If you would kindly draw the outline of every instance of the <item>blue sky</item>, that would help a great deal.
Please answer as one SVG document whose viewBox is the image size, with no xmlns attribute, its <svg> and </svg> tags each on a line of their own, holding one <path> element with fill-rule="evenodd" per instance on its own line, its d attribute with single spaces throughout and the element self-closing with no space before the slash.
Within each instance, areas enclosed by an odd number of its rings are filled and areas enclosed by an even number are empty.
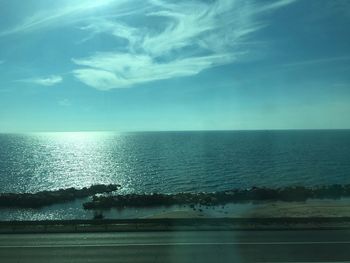
<svg viewBox="0 0 350 263">
<path fill-rule="evenodd" d="M 350 0 L 193 0 L 180 1 L 152 0 L 0 0 L 0 132 L 51 131 L 205 130 L 238 129 L 317 129 L 350 128 Z"/>
</svg>

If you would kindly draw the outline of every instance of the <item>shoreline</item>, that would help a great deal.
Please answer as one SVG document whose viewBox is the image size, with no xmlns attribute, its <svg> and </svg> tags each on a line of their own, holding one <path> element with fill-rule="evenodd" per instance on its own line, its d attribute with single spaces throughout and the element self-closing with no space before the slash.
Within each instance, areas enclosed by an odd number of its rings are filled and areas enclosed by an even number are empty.
<svg viewBox="0 0 350 263">
<path fill-rule="evenodd" d="M 226 218 L 230 219 L 243 218 L 281 218 L 285 217 L 294 218 L 311 218 L 315 217 L 332 218 L 350 217 L 350 197 L 337 200 L 325 199 L 321 200 L 315 199 L 301 202 L 263 201 L 258 202 L 236 203 L 232 203 L 224 205 L 209 206 L 199 205 L 182 205 L 130 208 L 117 208 L 90 210 L 84 210 L 82 207 L 83 200 L 37 209 L 1 209 L 1 214 L 0 221 L 6 222 L 17 221 L 35 221 L 39 222 L 44 220 L 48 221 L 67 220 L 122 220 L 145 219 L 207 219 Z M 102 215 L 96 218 L 96 214 Z"/>
<path fill-rule="evenodd" d="M 116 195 L 115 189 L 120 185 L 99 185 L 88 188 L 78 189 L 63 189 L 51 192 L 47 191 L 31 194 L 14 194 L 11 198 L 18 201 L 9 206 L 4 201 L 0 207 L 1 214 L 0 219 L 8 222 L 21 220 L 25 222 L 31 220 L 39 222 L 43 220 L 94 220 L 103 219 L 107 220 L 130 219 L 203 219 L 227 218 L 231 219 L 244 218 L 312 218 L 316 217 L 325 218 L 333 218 L 350 217 L 350 185 L 334 185 L 311 188 L 301 187 L 291 187 L 275 189 L 261 188 L 254 187 L 250 189 L 208 193 L 182 193 L 170 195 L 161 194 L 143 195 Z M 103 191 L 110 193 L 88 198 L 94 193 Z M 31 203 L 32 199 L 44 203 L 44 206 Z M 87 203 L 92 203 L 93 207 L 86 207 Z M 19 202 L 23 202 L 24 206 L 18 206 Z M 5 196 L 0 193 L 0 200 Z M 10 194 L 5 194 L 6 199 Z M 57 201 L 56 196 L 61 197 Z"/>
</svg>

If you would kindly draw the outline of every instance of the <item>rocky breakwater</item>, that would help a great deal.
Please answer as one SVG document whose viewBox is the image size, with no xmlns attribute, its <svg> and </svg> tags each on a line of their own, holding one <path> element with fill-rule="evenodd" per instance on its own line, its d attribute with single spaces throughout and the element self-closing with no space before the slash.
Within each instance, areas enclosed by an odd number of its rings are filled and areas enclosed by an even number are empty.
<svg viewBox="0 0 350 263">
<path fill-rule="evenodd" d="M 308 187 L 298 186 L 279 188 L 274 189 L 266 188 L 253 187 L 249 189 L 236 189 L 225 191 L 210 193 L 189 193 L 167 194 L 134 194 L 122 195 L 100 196 L 94 196 L 92 201 L 84 203 L 83 205 L 85 209 L 105 209 L 115 207 L 119 208 L 126 207 L 144 207 L 159 206 L 182 205 L 194 205 L 198 204 L 207 206 L 218 205 L 241 202 L 258 201 L 304 201 L 311 198 L 318 199 L 324 199 L 326 198 L 335 199 L 343 197 L 350 197 L 350 185 L 330 185 L 328 186 Z"/>
<path fill-rule="evenodd" d="M 109 193 L 118 190 L 120 187 L 120 185 L 114 184 L 108 185 L 93 185 L 87 188 L 85 187 L 81 189 L 72 188 L 62 189 L 51 191 L 43 191 L 35 193 L 0 193 L 0 207 L 9 207 L 32 208 L 36 208 L 51 205 L 57 203 L 62 203 L 66 202 L 71 201 L 78 198 L 82 198 L 95 195 L 101 193 Z"/>
</svg>

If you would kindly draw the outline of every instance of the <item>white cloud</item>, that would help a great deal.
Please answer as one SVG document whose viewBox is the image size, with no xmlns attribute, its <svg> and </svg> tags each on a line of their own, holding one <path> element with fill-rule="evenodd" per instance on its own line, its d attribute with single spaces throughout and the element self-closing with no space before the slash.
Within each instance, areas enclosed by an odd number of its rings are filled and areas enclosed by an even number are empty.
<svg viewBox="0 0 350 263">
<path fill-rule="evenodd" d="M 45 86 L 52 86 L 60 83 L 64 80 L 63 79 L 61 76 L 57 75 L 51 75 L 51 76 L 40 78 L 32 78 L 28 79 L 18 80 L 19 82 L 23 82 L 35 84 Z"/>
<path fill-rule="evenodd" d="M 78 60 L 73 60 L 77 65 L 86 66 L 86 68 L 78 69 L 74 71 L 76 78 L 88 85 L 97 89 L 106 90 L 113 88 L 118 88 L 127 87 L 136 84 L 157 80 L 194 75 L 207 68 L 218 65 L 225 64 L 234 60 L 233 54 L 221 54 L 179 59 L 164 63 L 155 62 L 150 56 L 146 56 L 118 53 L 99 53 L 94 56 L 86 59 Z"/>
<path fill-rule="evenodd" d="M 87 68 L 88 69 L 79 69 L 74 71 L 75 77 L 87 85 L 102 90 L 108 90 L 112 88 L 110 87 L 116 86 L 121 87 L 126 86 L 127 82 L 123 79 L 119 78 L 113 73 L 107 71 L 95 69 L 91 69 Z"/>
<path fill-rule="evenodd" d="M 89 57 L 72 59 L 74 63 L 81 67 L 73 71 L 76 78 L 86 84 L 97 89 L 104 90 L 127 87 L 137 84 L 157 80 L 194 75 L 204 70 L 216 66 L 231 63 L 239 59 L 241 55 L 248 52 L 242 48 L 243 44 L 251 34 L 265 26 L 259 17 L 271 11 L 290 4 L 296 0 L 287 0 L 273 1 L 268 4 L 263 4 L 259 1 L 235 0 L 200 1 L 180 1 L 176 2 L 161 0 L 148 0 L 151 7 L 147 13 L 140 17 L 133 17 L 133 21 L 143 20 L 143 24 L 129 23 L 116 19 L 100 18 L 82 28 L 90 33 L 90 38 L 100 34 L 107 34 L 125 42 L 124 46 L 116 46 L 116 52 L 98 52 Z"/>
<path fill-rule="evenodd" d="M 212 67 L 231 63 L 240 59 L 242 55 L 249 51 L 246 44 L 252 34 L 265 26 L 262 16 L 292 3 L 297 0 L 274 0 L 270 1 L 250 0 L 180 0 L 175 2 L 171 0 L 62 0 L 36 12 L 23 20 L 20 24 L 0 33 L 2 37 L 12 34 L 18 34 L 53 28 L 68 26 L 86 31 L 86 36 L 81 40 L 83 44 L 100 34 L 105 34 L 114 38 L 116 43 L 111 52 L 97 52 L 87 57 L 77 57 L 72 60 L 78 67 L 72 72 L 76 78 L 87 85 L 102 90 L 127 87 L 141 83 L 157 80 L 194 75 L 204 70 Z M 62 81 L 61 76 L 52 76 L 47 78 L 29 80 L 33 83 L 48 86 L 53 85 Z"/>
</svg>

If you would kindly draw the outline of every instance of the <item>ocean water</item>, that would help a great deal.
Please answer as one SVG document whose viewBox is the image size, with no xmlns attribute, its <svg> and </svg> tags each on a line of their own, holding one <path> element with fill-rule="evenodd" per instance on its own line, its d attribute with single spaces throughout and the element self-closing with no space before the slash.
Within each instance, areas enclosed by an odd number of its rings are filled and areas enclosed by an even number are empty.
<svg viewBox="0 0 350 263">
<path fill-rule="evenodd" d="M 146 193 L 155 192 L 166 193 L 207 191 L 211 192 L 235 188 L 245 188 L 255 186 L 275 187 L 293 185 L 319 185 L 339 183 L 341 184 L 350 183 L 350 130 L 335 130 L 313 131 L 243 131 L 165 132 L 111 133 L 48 133 L 26 134 L 0 134 L 0 192 L 32 192 L 72 187 L 80 188 L 94 184 L 102 184 L 117 183 L 122 185 L 121 193 Z"/>
</svg>

